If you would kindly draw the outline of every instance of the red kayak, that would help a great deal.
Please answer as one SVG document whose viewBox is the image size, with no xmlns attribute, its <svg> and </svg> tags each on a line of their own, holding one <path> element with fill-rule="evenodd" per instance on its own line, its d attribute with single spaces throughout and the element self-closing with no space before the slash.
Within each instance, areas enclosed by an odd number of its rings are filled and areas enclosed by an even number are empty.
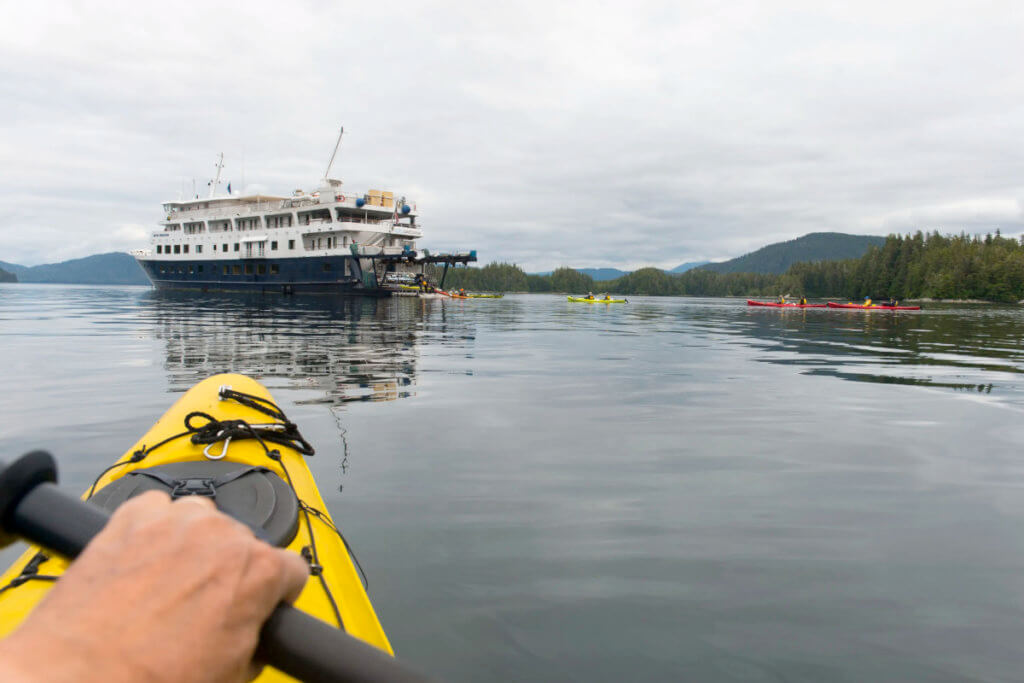
<svg viewBox="0 0 1024 683">
<path fill-rule="evenodd" d="M 782 304 L 775 302 L 766 302 L 751 300 L 747 300 L 747 305 L 750 306 L 776 307 L 781 308 L 825 308 L 827 304 L 806 304 L 788 303 Z"/>
<path fill-rule="evenodd" d="M 827 306 L 830 308 L 855 309 L 866 310 L 920 310 L 920 306 L 894 306 L 877 305 L 873 304 L 869 306 L 865 306 L 861 304 L 855 304 L 851 303 L 845 304 L 841 304 L 832 302 L 828 302 Z"/>
</svg>

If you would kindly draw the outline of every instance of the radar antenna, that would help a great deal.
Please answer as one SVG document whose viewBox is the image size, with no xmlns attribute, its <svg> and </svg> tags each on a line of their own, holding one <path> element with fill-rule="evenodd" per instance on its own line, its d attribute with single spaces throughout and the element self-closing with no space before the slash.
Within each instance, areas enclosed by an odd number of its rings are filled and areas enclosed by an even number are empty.
<svg viewBox="0 0 1024 683">
<path fill-rule="evenodd" d="M 343 125 L 340 129 L 339 135 L 336 144 L 332 153 L 326 170 L 324 174 L 324 180 L 328 179 L 332 167 L 343 136 L 344 130 Z"/>
</svg>

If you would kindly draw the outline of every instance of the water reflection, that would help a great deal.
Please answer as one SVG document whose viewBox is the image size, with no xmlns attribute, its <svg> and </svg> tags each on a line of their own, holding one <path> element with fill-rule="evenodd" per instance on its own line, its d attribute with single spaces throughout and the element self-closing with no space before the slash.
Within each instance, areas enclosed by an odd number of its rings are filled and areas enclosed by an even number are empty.
<svg viewBox="0 0 1024 683">
<path fill-rule="evenodd" d="M 184 391 L 201 379 L 217 372 L 238 372 L 260 378 L 287 378 L 301 388 L 315 389 L 321 397 L 312 401 L 338 405 L 352 401 L 390 401 L 414 395 L 422 338 L 473 340 L 476 326 L 464 316 L 451 316 L 445 310 L 447 302 L 401 298 L 397 299 L 310 297 L 276 298 L 241 295 L 235 296 L 197 297 L 194 293 L 154 292 L 147 293 L 144 302 L 152 313 L 155 336 L 165 343 L 165 367 L 172 390 Z"/>
<path fill-rule="evenodd" d="M 1006 398 L 1021 391 L 1020 373 L 1024 373 L 1024 313 L 1016 307 L 934 305 L 921 313 L 881 314 L 859 311 L 744 309 L 720 306 L 704 306 L 694 312 L 697 325 L 717 334 L 725 333 L 762 352 L 755 360 L 767 363 L 803 367 L 803 374 L 848 380 L 954 389 L 989 395 L 995 389 Z"/>
</svg>

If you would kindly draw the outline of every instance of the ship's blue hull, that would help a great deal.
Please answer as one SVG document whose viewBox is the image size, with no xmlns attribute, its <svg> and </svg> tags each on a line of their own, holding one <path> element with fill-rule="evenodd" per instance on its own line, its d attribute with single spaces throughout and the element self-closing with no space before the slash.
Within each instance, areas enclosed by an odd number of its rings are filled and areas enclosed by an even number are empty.
<svg viewBox="0 0 1024 683">
<path fill-rule="evenodd" d="M 355 257 L 336 255 L 332 256 L 295 258 L 255 258 L 201 261 L 139 260 L 141 267 L 157 289 L 184 289 L 292 293 L 355 293 L 377 295 L 386 293 L 378 288 L 372 272 L 364 273 Z"/>
</svg>

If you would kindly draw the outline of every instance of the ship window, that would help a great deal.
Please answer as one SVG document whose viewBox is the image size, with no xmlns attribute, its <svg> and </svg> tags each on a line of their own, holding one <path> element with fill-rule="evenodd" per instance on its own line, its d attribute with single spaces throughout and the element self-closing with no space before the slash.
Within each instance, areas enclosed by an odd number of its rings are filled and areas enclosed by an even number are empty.
<svg viewBox="0 0 1024 683">
<path fill-rule="evenodd" d="M 275 275 L 279 273 L 279 268 L 277 264 L 270 264 L 270 274 Z"/>
<path fill-rule="evenodd" d="M 246 265 L 245 263 L 245 274 L 250 276 L 253 272 L 253 268 L 251 263 L 247 263 Z"/>
<path fill-rule="evenodd" d="M 194 269 L 192 265 L 188 266 L 188 273 L 191 274 L 189 275 L 194 274 Z"/>
<path fill-rule="evenodd" d="M 222 251 L 227 252 L 228 250 L 228 244 L 224 243 L 222 246 Z"/>
<path fill-rule="evenodd" d="M 241 273 L 241 266 L 237 265 L 233 265 L 232 268 L 232 274 L 235 275 L 240 275 Z"/>
<path fill-rule="evenodd" d="M 165 274 L 166 270 L 164 267 L 160 267 L 159 271 L 161 275 L 162 274 Z"/>
<path fill-rule="evenodd" d="M 203 245 L 199 244 L 200 245 L 196 245 L 196 253 L 202 253 Z"/>
<path fill-rule="evenodd" d="M 189 253 L 189 246 L 190 245 L 187 244 L 183 245 L 183 253 Z"/>
<path fill-rule="evenodd" d="M 318 250 L 322 245 L 322 238 L 317 238 L 316 246 Z"/>
<path fill-rule="evenodd" d="M 236 252 L 240 250 L 240 244 L 238 243 L 234 243 L 234 251 L 236 251 Z"/>
<path fill-rule="evenodd" d="M 271 246 L 271 250 L 277 250 L 278 246 L 278 242 L 276 241 L 271 241 L 270 248 Z"/>
<path fill-rule="evenodd" d="M 158 254 L 162 253 L 162 245 L 157 245 L 156 249 L 156 253 Z"/>
<path fill-rule="evenodd" d="M 323 272 L 327 272 L 331 270 L 331 264 L 328 262 L 324 262 L 322 266 Z"/>
<path fill-rule="evenodd" d="M 176 254 L 180 253 L 180 245 L 174 245 L 174 253 Z"/>
<path fill-rule="evenodd" d="M 212 246 L 212 251 L 216 252 L 217 250 L 217 246 L 218 245 L 214 244 Z"/>
<path fill-rule="evenodd" d="M 223 267 L 222 274 L 226 276 L 227 275 L 229 274 L 229 266 L 225 265 Z"/>
<path fill-rule="evenodd" d="M 295 246 L 295 240 L 289 240 L 288 243 L 288 249 L 290 250 L 294 250 Z"/>
<path fill-rule="evenodd" d="M 178 269 L 178 273 L 180 274 L 184 274 L 184 266 L 179 266 Z"/>
<path fill-rule="evenodd" d="M 257 274 L 262 275 L 266 274 L 266 266 L 263 264 L 258 264 L 257 269 Z"/>
</svg>

